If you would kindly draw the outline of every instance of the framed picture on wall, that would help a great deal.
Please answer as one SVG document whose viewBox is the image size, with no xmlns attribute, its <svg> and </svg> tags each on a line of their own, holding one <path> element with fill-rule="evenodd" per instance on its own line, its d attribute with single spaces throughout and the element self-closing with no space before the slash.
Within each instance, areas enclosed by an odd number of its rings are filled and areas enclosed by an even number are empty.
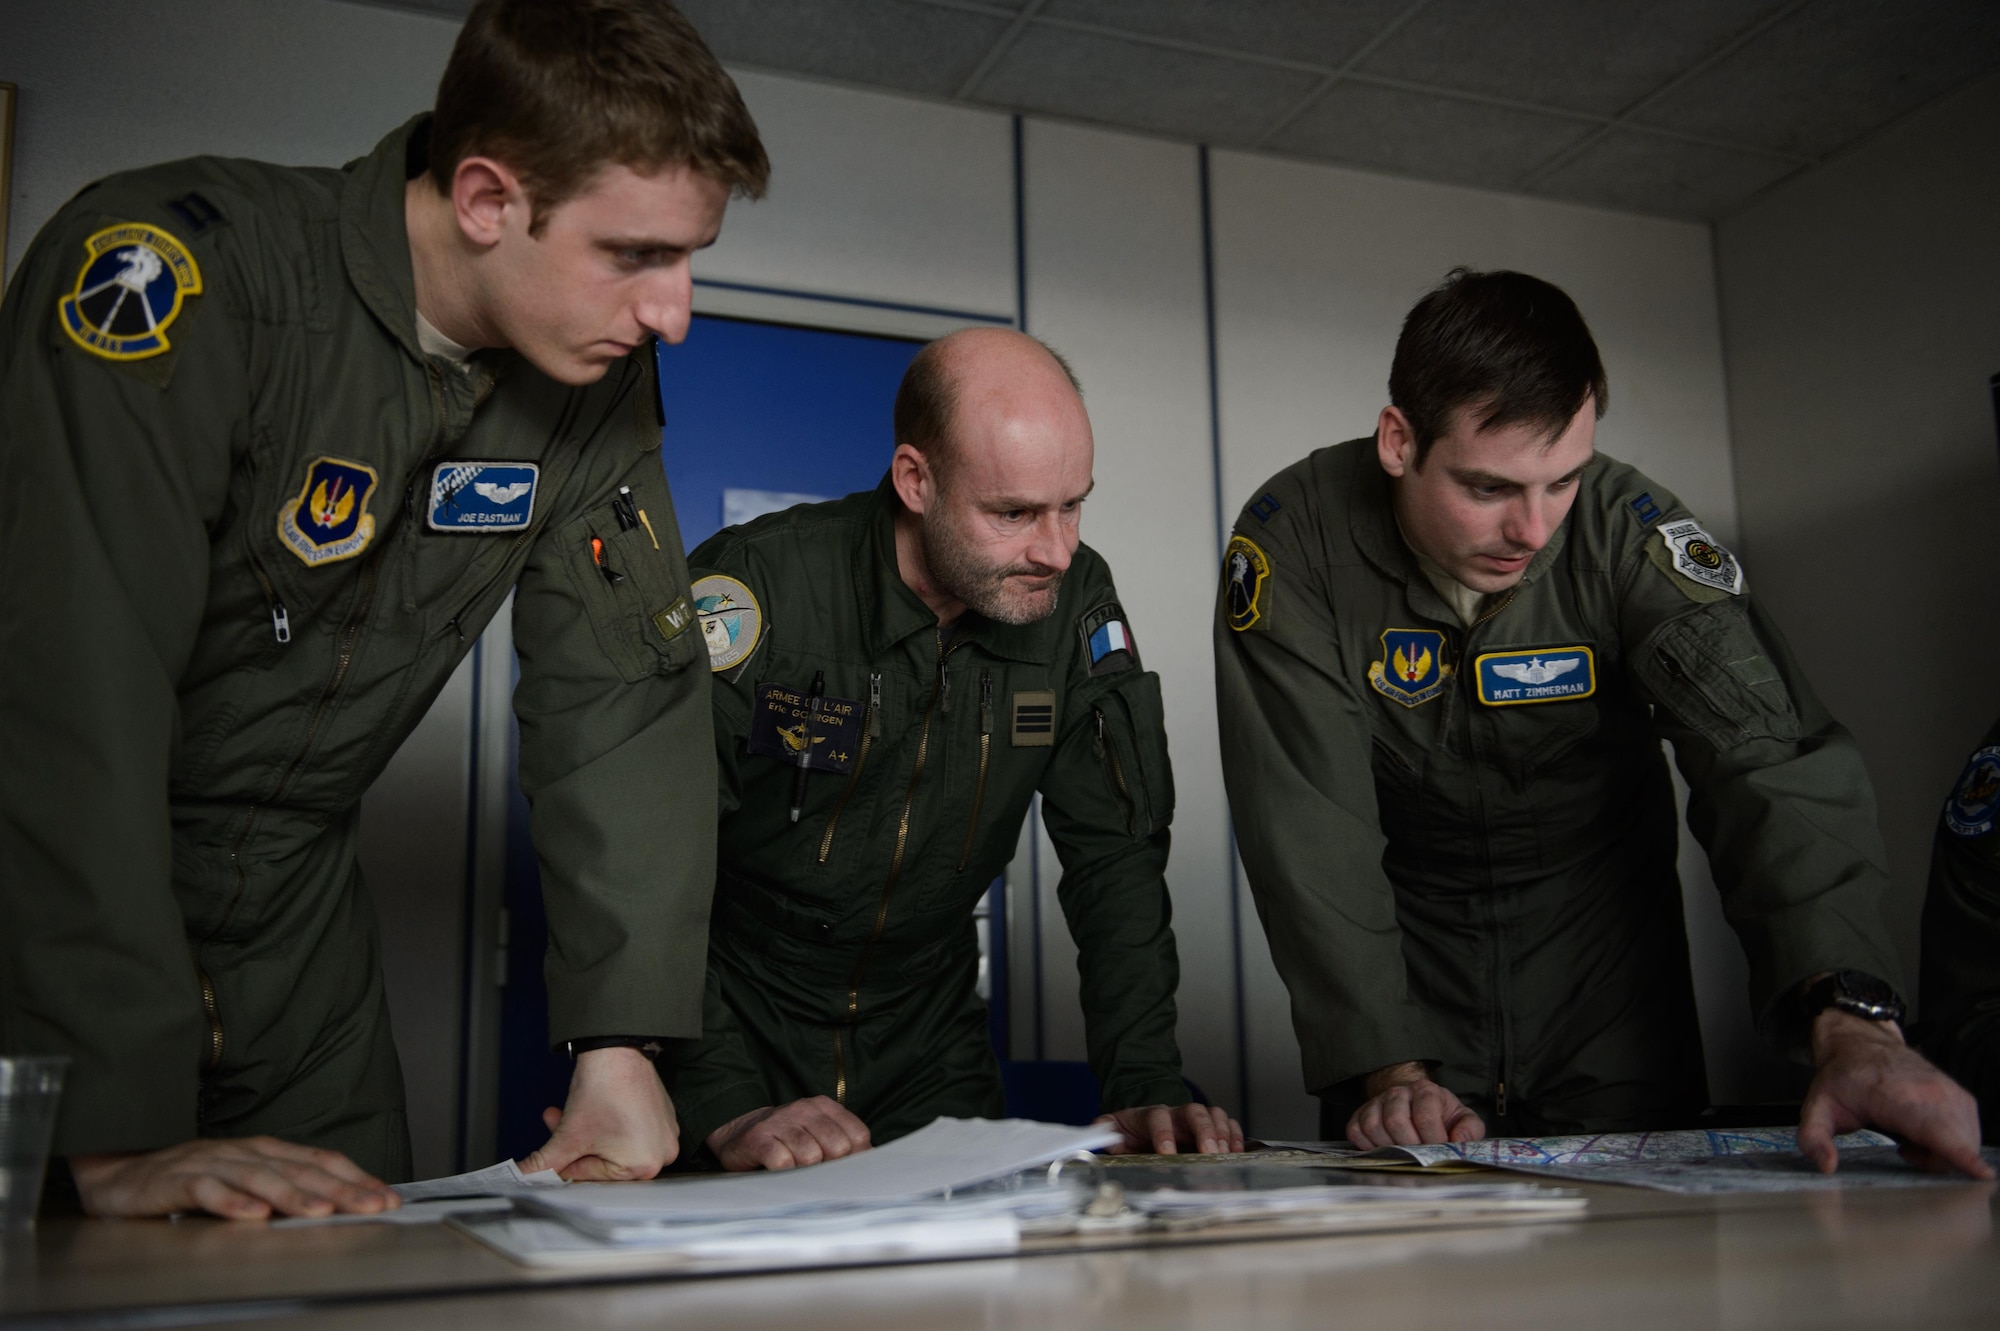
<svg viewBox="0 0 2000 1331">
<path fill-rule="evenodd" d="M 0 82 L 0 283 L 4 283 L 8 248 L 8 206 L 11 196 L 11 166 L 17 87 L 11 83 Z"/>
</svg>

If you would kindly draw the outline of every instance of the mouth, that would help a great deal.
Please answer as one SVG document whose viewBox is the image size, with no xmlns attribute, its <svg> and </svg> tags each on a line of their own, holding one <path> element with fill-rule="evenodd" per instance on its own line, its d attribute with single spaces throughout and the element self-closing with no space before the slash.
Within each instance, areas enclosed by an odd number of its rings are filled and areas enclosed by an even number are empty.
<svg viewBox="0 0 2000 1331">
<path fill-rule="evenodd" d="M 1496 572 L 1508 573 L 1521 571 L 1533 558 L 1532 552 L 1515 556 L 1500 556 L 1488 554 L 1482 554 L 1476 557 Z"/>
</svg>

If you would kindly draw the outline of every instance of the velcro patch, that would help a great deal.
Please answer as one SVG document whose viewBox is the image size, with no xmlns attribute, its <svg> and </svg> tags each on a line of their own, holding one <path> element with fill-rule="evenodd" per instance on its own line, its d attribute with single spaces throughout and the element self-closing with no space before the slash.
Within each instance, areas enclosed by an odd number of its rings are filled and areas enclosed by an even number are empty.
<svg viewBox="0 0 2000 1331">
<path fill-rule="evenodd" d="M 1453 672 L 1445 660 L 1445 635 L 1437 630 L 1393 628 L 1381 633 L 1383 658 L 1370 664 L 1367 678 L 1376 691 L 1406 707 L 1415 707 L 1436 697 L 1443 691 Z"/>
<path fill-rule="evenodd" d="M 694 611 L 687 597 L 679 596 L 668 608 L 653 615 L 653 622 L 664 639 L 671 641 L 687 629 L 694 620 Z"/>
<path fill-rule="evenodd" d="M 1010 742 L 1013 747 L 1053 747 L 1055 738 L 1055 694 L 1053 690 L 1018 691 L 1012 694 Z"/>
<path fill-rule="evenodd" d="M 1267 582 L 1271 569 L 1270 559 L 1253 540 L 1238 534 L 1233 535 L 1225 551 L 1224 570 L 1224 616 L 1230 628 L 1239 632 L 1249 630 L 1265 618 L 1267 608 Z"/>
<path fill-rule="evenodd" d="M 165 230 L 143 223 L 121 223 L 95 232 L 83 242 L 87 257 L 79 270 L 73 290 L 59 302 L 59 322 L 73 343 L 95 356 L 111 361 L 129 361 L 158 356 L 170 350 L 167 330 L 181 314 L 186 298 L 203 292 L 199 267 L 185 245 Z"/>
<path fill-rule="evenodd" d="M 540 466 L 531 462 L 448 461 L 437 464 L 432 473 L 426 525 L 432 531 L 494 534 L 518 531 L 531 525 L 537 494 Z"/>
<path fill-rule="evenodd" d="M 757 688 L 750 720 L 747 751 L 753 755 L 775 758 L 796 767 L 802 752 L 808 752 L 807 765 L 811 770 L 850 773 L 862 736 L 864 708 L 861 702 L 824 696 L 815 715 L 808 692 L 768 682 Z"/>
<path fill-rule="evenodd" d="M 1944 820 L 1950 832 L 1960 837 L 1981 836 L 1991 831 L 2000 812 L 2000 746 L 1985 747 L 1974 754 L 1955 786 L 1945 806 Z"/>
<path fill-rule="evenodd" d="M 379 480 L 376 472 L 365 464 L 323 456 L 309 462 L 300 494 L 280 508 L 277 534 L 290 551 L 310 568 L 359 556 L 375 533 L 375 518 L 366 510 Z"/>
<path fill-rule="evenodd" d="M 1262 524 L 1268 523 L 1269 519 L 1282 509 L 1282 504 L 1274 495 L 1267 491 L 1260 498 L 1248 505 L 1246 511 Z"/>
<path fill-rule="evenodd" d="M 1488 706 L 1506 706 L 1574 700 L 1592 696 L 1596 688 L 1594 653 L 1589 646 L 1573 645 L 1481 653 L 1474 662 L 1479 701 Z"/>
<path fill-rule="evenodd" d="M 756 650 L 763 628 L 763 613 L 755 597 L 743 582 L 725 575 L 716 574 L 702 577 L 694 582 L 692 589 L 693 602 L 708 650 L 713 673 L 725 671 L 747 659 Z"/>
<path fill-rule="evenodd" d="M 1740 594 L 1743 588 L 1742 568 L 1732 553 L 1718 543 L 1694 520 L 1681 520 L 1659 527 L 1660 534 L 1669 551 L 1673 570 L 1693 583 L 1734 595 Z"/>
<path fill-rule="evenodd" d="M 1112 674 L 1138 665 L 1138 654 L 1121 607 L 1115 602 L 1105 602 L 1079 618 L 1079 632 L 1088 666 L 1088 674 L 1093 677 Z"/>
</svg>

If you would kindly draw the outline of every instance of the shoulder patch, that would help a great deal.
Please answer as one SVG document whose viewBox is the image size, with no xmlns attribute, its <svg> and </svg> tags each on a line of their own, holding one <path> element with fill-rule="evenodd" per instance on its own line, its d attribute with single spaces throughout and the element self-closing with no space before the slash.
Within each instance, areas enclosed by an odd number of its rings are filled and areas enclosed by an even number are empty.
<svg viewBox="0 0 2000 1331">
<path fill-rule="evenodd" d="M 1954 787 L 1944 807 L 1944 823 L 1953 834 L 1965 838 L 1981 836 L 1991 831 L 2000 812 L 2000 746 L 1990 746 L 1981 749 L 1973 755 Z"/>
<path fill-rule="evenodd" d="M 743 582 L 725 575 L 713 574 L 697 579 L 692 586 L 693 601 L 714 672 L 726 671 L 747 659 L 757 648 L 764 625 L 763 612 L 755 596 Z"/>
<path fill-rule="evenodd" d="M 160 355 L 171 349 L 166 331 L 181 314 L 186 298 L 202 292 L 202 278 L 194 258 L 178 239 L 161 229 L 142 223 L 122 223 L 97 231 L 84 241 L 86 255 L 71 293 L 59 302 L 58 317 L 66 334 L 83 350 L 108 361 L 133 361 Z"/>
<path fill-rule="evenodd" d="M 1454 670 L 1444 659 L 1446 638 L 1440 630 L 1392 628 L 1381 633 L 1383 658 L 1370 664 L 1367 678 L 1376 691 L 1406 707 L 1413 708 L 1438 696 L 1445 688 Z"/>
<path fill-rule="evenodd" d="M 1114 601 L 1103 603 L 1081 616 L 1077 624 L 1087 664 L 1087 673 L 1093 677 L 1115 673 L 1137 666 L 1139 662 L 1136 646 L 1119 604 Z"/>
<path fill-rule="evenodd" d="M 362 553 L 375 533 L 375 519 L 367 510 L 379 478 L 373 468 L 364 464 L 323 455 L 310 461 L 299 496 L 286 502 L 280 509 L 277 526 L 279 538 L 308 567 L 346 560 Z"/>
<path fill-rule="evenodd" d="M 1718 543 L 1695 521 L 1687 519 L 1665 524 L 1658 529 L 1666 550 L 1671 570 L 1701 588 L 1739 596 L 1743 589 L 1743 571 L 1732 553 Z"/>
<path fill-rule="evenodd" d="M 1226 548 L 1223 567 L 1225 619 L 1231 629 L 1240 632 L 1248 630 L 1265 620 L 1269 607 L 1267 582 L 1272 568 L 1269 558 L 1256 543 L 1247 537 L 1234 534 Z"/>
<path fill-rule="evenodd" d="M 425 526 L 434 532 L 504 533 L 521 530 L 532 524 L 540 467 L 533 462 L 442 461 L 434 466 Z"/>
<path fill-rule="evenodd" d="M 1650 526 L 1660 518 L 1662 512 L 1648 491 L 1630 500 L 1628 505 L 1642 525 Z"/>
<path fill-rule="evenodd" d="M 1262 524 L 1267 523 L 1270 518 L 1283 508 L 1282 504 L 1274 495 L 1267 491 L 1258 499 L 1247 506 L 1247 511 Z"/>
</svg>

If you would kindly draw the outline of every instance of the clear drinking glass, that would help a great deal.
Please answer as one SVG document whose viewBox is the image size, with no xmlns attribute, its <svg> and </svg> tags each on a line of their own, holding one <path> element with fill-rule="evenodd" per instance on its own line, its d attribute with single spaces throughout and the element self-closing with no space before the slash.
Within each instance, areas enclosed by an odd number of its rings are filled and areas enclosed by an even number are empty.
<svg viewBox="0 0 2000 1331">
<path fill-rule="evenodd" d="M 25 1230 L 33 1227 L 47 1166 L 65 1070 L 70 1060 L 66 1056 L 0 1056 L 0 1231 Z"/>
</svg>

